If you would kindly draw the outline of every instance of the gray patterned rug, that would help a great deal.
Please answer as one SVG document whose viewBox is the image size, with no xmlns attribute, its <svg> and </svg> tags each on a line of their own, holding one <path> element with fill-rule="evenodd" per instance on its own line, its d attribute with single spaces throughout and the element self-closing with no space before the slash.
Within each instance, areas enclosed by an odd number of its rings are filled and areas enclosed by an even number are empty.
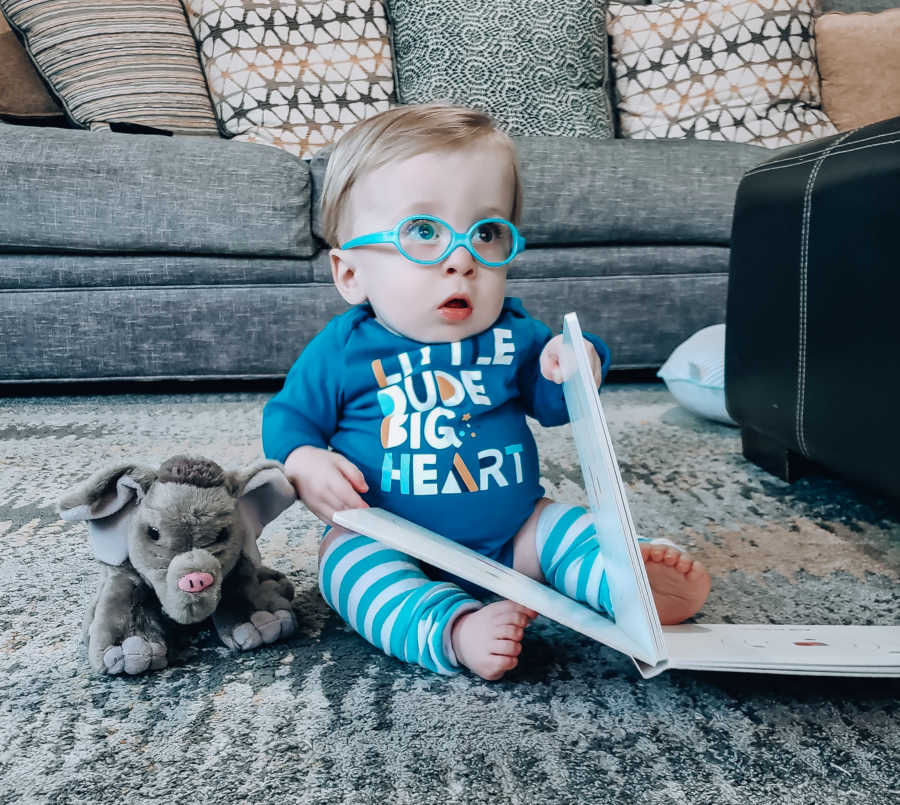
<svg viewBox="0 0 900 805">
<path fill-rule="evenodd" d="M 0 399 L 0 802 L 5 803 L 592 803 L 900 803 L 900 687 L 897 682 L 675 672 L 644 682 L 624 656 L 543 619 L 529 630 L 520 667 L 497 684 L 462 675 L 446 679 L 384 657 L 343 626 L 318 597 L 315 580 L 316 520 L 296 505 L 268 527 L 260 543 L 265 561 L 290 575 L 298 590 L 299 635 L 282 644 L 234 656 L 202 628 L 186 635 L 172 668 L 131 679 L 92 676 L 79 640 L 80 618 L 98 577 L 83 525 L 60 522 L 54 505 L 64 491 L 102 463 L 132 457 L 155 463 L 177 452 L 203 453 L 230 469 L 258 457 L 260 412 L 267 393 Z M 606 388 L 604 401 L 639 532 L 666 535 L 693 548 L 714 574 L 713 591 L 699 622 L 899 623 L 900 514 L 878 499 L 823 477 L 787 486 L 741 459 L 737 431 L 696 419 L 678 407 L 661 386 L 625 384 Z M 568 428 L 539 430 L 547 494 L 583 502 L 577 459 Z"/>
</svg>

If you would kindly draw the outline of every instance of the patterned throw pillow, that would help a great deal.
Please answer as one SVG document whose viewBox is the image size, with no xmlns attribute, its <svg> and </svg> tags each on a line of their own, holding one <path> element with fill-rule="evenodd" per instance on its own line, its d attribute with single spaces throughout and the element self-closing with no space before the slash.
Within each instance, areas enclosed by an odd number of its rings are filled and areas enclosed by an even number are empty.
<svg viewBox="0 0 900 805">
<path fill-rule="evenodd" d="M 445 100 L 483 109 L 510 134 L 581 136 L 606 138 L 612 136 L 611 111 L 607 89 L 607 44 L 604 0 L 387 0 L 394 41 L 398 99 L 405 104 Z"/>
<path fill-rule="evenodd" d="M 335 0 L 291 2 L 284 0 L 184 0 L 189 19 L 200 48 L 201 60 L 223 133 L 237 139 L 280 147 L 299 157 L 308 158 L 323 146 L 336 141 L 347 127 L 389 107 L 393 91 L 392 65 L 385 13 L 380 0 Z"/>
<path fill-rule="evenodd" d="M 98 123 L 126 123 L 147 126 L 181 134 L 217 134 L 216 122 L 191 34 L 180 0 L 118 0 L 112 3 L 86 2 L 82 0 L 0 0 L 3 11 L 24 41 L 31 58 L 64 105 L 68 116 L 83 128 Z"/>
<path fill-rule="evenodd" d="M 821 109 L 815 55 L 814 24 L 815 0 L 674 0 L 664 4 L 639 6 L 610 3 L 608 15 L 620 132 L 625 137 L 646 139 L 691 137 L 702 139 L 746 142 L 769 147 L 778 147 L 830 135 L 837 131 Z"/>
</svg>

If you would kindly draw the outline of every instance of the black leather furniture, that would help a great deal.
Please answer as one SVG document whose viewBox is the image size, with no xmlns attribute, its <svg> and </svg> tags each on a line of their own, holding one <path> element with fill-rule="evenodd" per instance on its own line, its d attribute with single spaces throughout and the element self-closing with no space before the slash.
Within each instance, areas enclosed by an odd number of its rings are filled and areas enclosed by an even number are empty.
<svg viewBox="0 0 900 805">
<path fill-rule="evenodd" d="M 745 175 L 737 193 L 731 245 L 726 337 L 726 402 L 730 415 L 741 425 L 744 456 L 786 480 L 794 480 L 814 463 L 900 502 L 900 117 L 783 151 Z"/>
</svg>

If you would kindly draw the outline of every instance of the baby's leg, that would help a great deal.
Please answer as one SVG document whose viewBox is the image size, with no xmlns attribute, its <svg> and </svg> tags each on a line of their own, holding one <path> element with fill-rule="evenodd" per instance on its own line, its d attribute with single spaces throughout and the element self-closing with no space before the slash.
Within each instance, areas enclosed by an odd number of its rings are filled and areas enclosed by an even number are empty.
<svg viewBox="0 0 900 805">
<path fill-rule="evenodd" d="M 504 602 L 484 607 L 454 584 L 430 580 L 414 559 L 366 537 L 334 528 L 323 541 L 320 551 L 319 574 L 320 589 L 325 600 L 356 631 L 372 644 L 389 654 L 443 674 L 453 674 L 461 663 L 485 678 L 497 678 L 515 665 L 520 644 L 509 636 L 522 620 L 524 608 Z"/>
<path fill-rule="evenodd" d="M 534 577 L 538 577 L 527 569 L 529 565 L 538 564 L 545 580 L 559 591 L 599 611 L 613 613 L 603 557 L 596 539 L 593 519 L 584 508 L 541 501 L 535 515 L 528 520 L 515 539 L 515 568 Z M 700 563 L 692 559 L 671 543 L 664 545 L 642 541 L 641 550 L 660 620 L 664 624 L 678 623 L 695 614 L 705 601 L 710 589 L 709 575 Z"/>
</svg>

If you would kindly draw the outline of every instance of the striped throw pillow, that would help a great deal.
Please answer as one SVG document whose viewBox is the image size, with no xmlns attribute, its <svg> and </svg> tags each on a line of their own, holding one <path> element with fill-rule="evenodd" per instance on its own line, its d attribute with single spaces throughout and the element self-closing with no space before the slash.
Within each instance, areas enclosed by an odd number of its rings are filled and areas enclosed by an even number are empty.
<svg viewBox="0 0 900 805">
<path fill-rule="evenodd" d="M 217 126 L 193 39 L 180 0 L 0 0 L 4 14 L 23 40 L 34 63 L 60 99 L 73 122 L 85 128 L 97 123 L 127 123 L 151 127 L 179 134 L 217 134 Z"/>
</svg>

